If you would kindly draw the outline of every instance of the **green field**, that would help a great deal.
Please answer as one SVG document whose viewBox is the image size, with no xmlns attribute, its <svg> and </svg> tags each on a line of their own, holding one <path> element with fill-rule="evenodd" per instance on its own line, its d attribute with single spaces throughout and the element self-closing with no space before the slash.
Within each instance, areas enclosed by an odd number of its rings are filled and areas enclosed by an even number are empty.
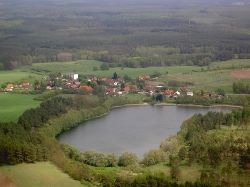
<svg viewBox="0 0 250 187">
<path fill-rule="evenodd" d="M 28 164 L 21 164 L 13 166 L 6 166 L 0 167 L 0 172 L 1 172 L 11 179 L 18 187 L 82 187 L 85 185 L 83 185 L 78 181 L 76 181 L 70 178 L 67 174 L 63 173 L 55 167 L 55 166 L 48 162 L 40 162 L 42 163 Z"/>
<path fill-rule="evenodd" d="M 36 97 L 36 95 L 18 94 L 14 94 L 10 93 L 0 92 L 0 121 L 3 122 L 8 122 L 10 121 L 17 122 L 19 117 L 23 114 L 23 112 L 27 110 L 28 109 L 37 107 L 40 105 L 40 101 L 36 101 L 32 99 L 35 97 Z"/>
<path fill-rule="evenodd" d="M 177 74 L 179 75 L 173 74 L 165 75 L 158 78 L 157 81 L 162 82 L 168 82 L 169 80 L 173 80 L 186 82 L 186 81 L 195 83 L 193 84 L 195 85 L 189 88 L 189 89 L 194 91 L 197 90 L 201 89 L 205 91 L 214 91 L 218 89 L 219 88 L 221 88 L 228 93 L 232 93 L 232 86 L 233 82 L 237 82 L 238 80 L 237 79 L 232 77 L 228 72 L 228 70 L 217 70 L 215 71 L 199 72 L 184 74 Z"/>
<path fill-rule="evenodd" d="M 221 62 L 214 62 L 210 64 L 210 68 L 212 69 L 216 67 L 222 68 L 235 67 L 246 66 L 250 66 L 250 59 L 232 59 L 234 60 L 230 60 Z"/>
<path fill-rule="evenodd" d="M 167 71 L 171 74 L 178 73 L 184 73 L 193 71 L 199 71 L 201 68 L 197 66 L 183 66 L 163 67 L 159 67 L 137 68 L 110 68 L 109 70 L 103 71 L 93 71 L 93 67 L 98 67 L 98 69 L 103 62 L 98 61 L 94 60 L 81 60 L 83 61 L 69 62 L 62 62 L 40 63 L 35 63 L 31 65 L 33 66 L 23 66 L 18 68 L 19 71 L 25 71 L 34 76 L 38 74 L 45 76 L 49 73 L 43 72 L 36 72 L 31 69 L 48 70 L 54 72 L 58 71 L 64 74 L 68 72 L 74 72 L 79 74 L 88 75 L 93 75 L 103 77 L 112 77 L 114 72 L 117 72 L 118 76 L 122 77 L 126 75 L 130 76 L 131 78 L 135 78 L 140 75 L 142 76 L 149 75 L 153 75 L 156 70 L 162 74 L 166 74 L 166 70 Z"/>
<path fill-rule="evenodd" d="M 5 83 L 21 83 L 23 81 L 28 81 L 33 79 L 36 78 L 41 77 L 38 75 L 34 74 L 30 72 L 26 72 L 18 70 L 10 70 L 6 71 L 0 71 L 0 85 L 4 84 Z"/>
</svg>

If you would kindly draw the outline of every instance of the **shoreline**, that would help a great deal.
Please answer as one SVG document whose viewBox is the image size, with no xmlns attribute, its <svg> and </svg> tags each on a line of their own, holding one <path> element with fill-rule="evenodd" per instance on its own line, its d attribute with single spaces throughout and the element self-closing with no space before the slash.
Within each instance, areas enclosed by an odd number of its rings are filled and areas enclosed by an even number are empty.
<svg viewBox="0 0 250 187">
<path fill-rule="evenodd" d="M 180 106 L 195 107 L 201 107 L 208 108 L 221 107 L 236 108 L 241 109 L 242 111 L 243 107 L 243 106 L 236 105 L 220 104 L 213 105 L 209 106 L 198 105 L 190 104 L 181 104 L 165 103 L 158 103 L 150 106 Z M 124 106 L 148 106 L 151 105 L 147 103 L 144 103 L 140 104 L 125 104 Z M 113 108 L 117 108 L 118 107 L 113 107 Z M 119 107 L 123 107 L 123 106 L 119 106 Z"/>
</svg>

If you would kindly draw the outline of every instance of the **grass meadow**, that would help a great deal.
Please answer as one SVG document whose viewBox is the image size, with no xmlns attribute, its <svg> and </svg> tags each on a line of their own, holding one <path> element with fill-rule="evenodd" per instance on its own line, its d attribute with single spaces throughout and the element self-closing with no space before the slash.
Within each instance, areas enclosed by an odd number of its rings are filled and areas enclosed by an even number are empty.
<svg viewBox="0 0 250 187">
<path fill-rule="evenodd" d="M 215 71 L 197 72 L 193 72 L 186 74 L 181 74 L 175 75 L 177 74 L 172 74 L 164 75 L 158 78 L 157 81 L 162 82 L 168 82 L 169 80 L 173 80 L 186 82 L 186 81 L 195 83 L 193 84 L 195 85 L 191 87 L 188 89 L 195 91 L 196 89 L 196 91 L 201 89 L 205 91 L 214 91 L 218 89 L 219 88 L 221 88 L 226 92 L 232 93 L 232 86 L 233 82 L 237 82 L 238 80 L 230 75 L 228 71 L 229 70 L 217 70 Z"/>
<path fill-rule="evenodd" d="M 78 181 L 71 179 L 67 174 L 63 173 L 52 164 L 48 162 L 38 162 L 40 163 L 30 164 L 21 164 L 13 166 L 6 166 L 0 167 L 0 172 L 1 172 L 11 179 L 18 187 L 83 187 L 85 186 Z"/>
<path fill-rule="evenodd" d="M 32 99 L 35 97 L 36 97 L 36 95 L 18 94 L 14 94 L 10 93 L 0 92 L 0 122 L 8 122 L 10 121 L 17 122 L 19 117 L 23 114 L 23 112 L 27 110 L 28 109 L 37 107 L 40 105 L 40 101 L 36 101 Z"/>
<path fill-rule="evenodd" d="M 27 72 L 21 71 L 18 69 L 16 70 L 0 71 L 0 85 L 7 83 L 12 83 L 16 82 L 17 83 L 21 83 L 23 81 L 27 81 L 35 79 L 33 78 L 37 78 L 41 77 L 37 75 L 30 72 Z"/>
<path fill-rule="evenodd" d="M 232 59 L 234 60 L 230 60 L 221 62 L 214 62 L 210 64 L 210 68 L 212 69 L 217 67 L 222 68 L 236 67 L 243 66 L 250 66 L 250 59 Z"/>
</svg>

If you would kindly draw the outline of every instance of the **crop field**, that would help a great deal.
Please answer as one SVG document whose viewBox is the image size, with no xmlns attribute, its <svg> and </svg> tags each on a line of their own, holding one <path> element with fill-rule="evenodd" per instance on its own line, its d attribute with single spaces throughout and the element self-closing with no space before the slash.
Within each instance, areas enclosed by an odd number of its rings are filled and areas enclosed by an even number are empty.
<svg viewBox="0 0 250 187">
<path fill-rule="evenodd" d="M 36 101 L 32 99 L 35 97 L 36 97 L 36 95 L 18 94 L 14 94 L 10 93 L 0 92 L 0 121 L 3 122 L 8 122 L 10 121 L 17 122 L 19 117 L 23 114 L 23 112 L 27 110 L 28 109 L 37 107 L 40 105 L 40 101 Z"/>
<path fill-rule="evenodd" d="M 76 181 L 70 178 L 67 174 L 63 173 L 59 170 L 53 165 L 48 162 L 40 162 L 42 163 L 28 164 L 21 164 L 13 166 L 6 166 L 0 167 L 0 171 L 13 181 L 18 187 L 70 187 L 82 187 L 85 185 L 83 185 L 78 181 Z"/>
</svg>

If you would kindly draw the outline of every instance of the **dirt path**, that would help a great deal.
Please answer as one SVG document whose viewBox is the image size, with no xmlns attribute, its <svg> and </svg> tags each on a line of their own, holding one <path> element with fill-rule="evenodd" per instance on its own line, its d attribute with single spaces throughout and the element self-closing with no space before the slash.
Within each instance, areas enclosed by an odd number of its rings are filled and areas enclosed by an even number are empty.
<svg viewBox="0 0 250 187">
<path fill-rule="evenodd" d="M 17 187 L 13 182 L 13 181 L 6 176 L 0 172 L 0 187 Z"/>
</svg>

